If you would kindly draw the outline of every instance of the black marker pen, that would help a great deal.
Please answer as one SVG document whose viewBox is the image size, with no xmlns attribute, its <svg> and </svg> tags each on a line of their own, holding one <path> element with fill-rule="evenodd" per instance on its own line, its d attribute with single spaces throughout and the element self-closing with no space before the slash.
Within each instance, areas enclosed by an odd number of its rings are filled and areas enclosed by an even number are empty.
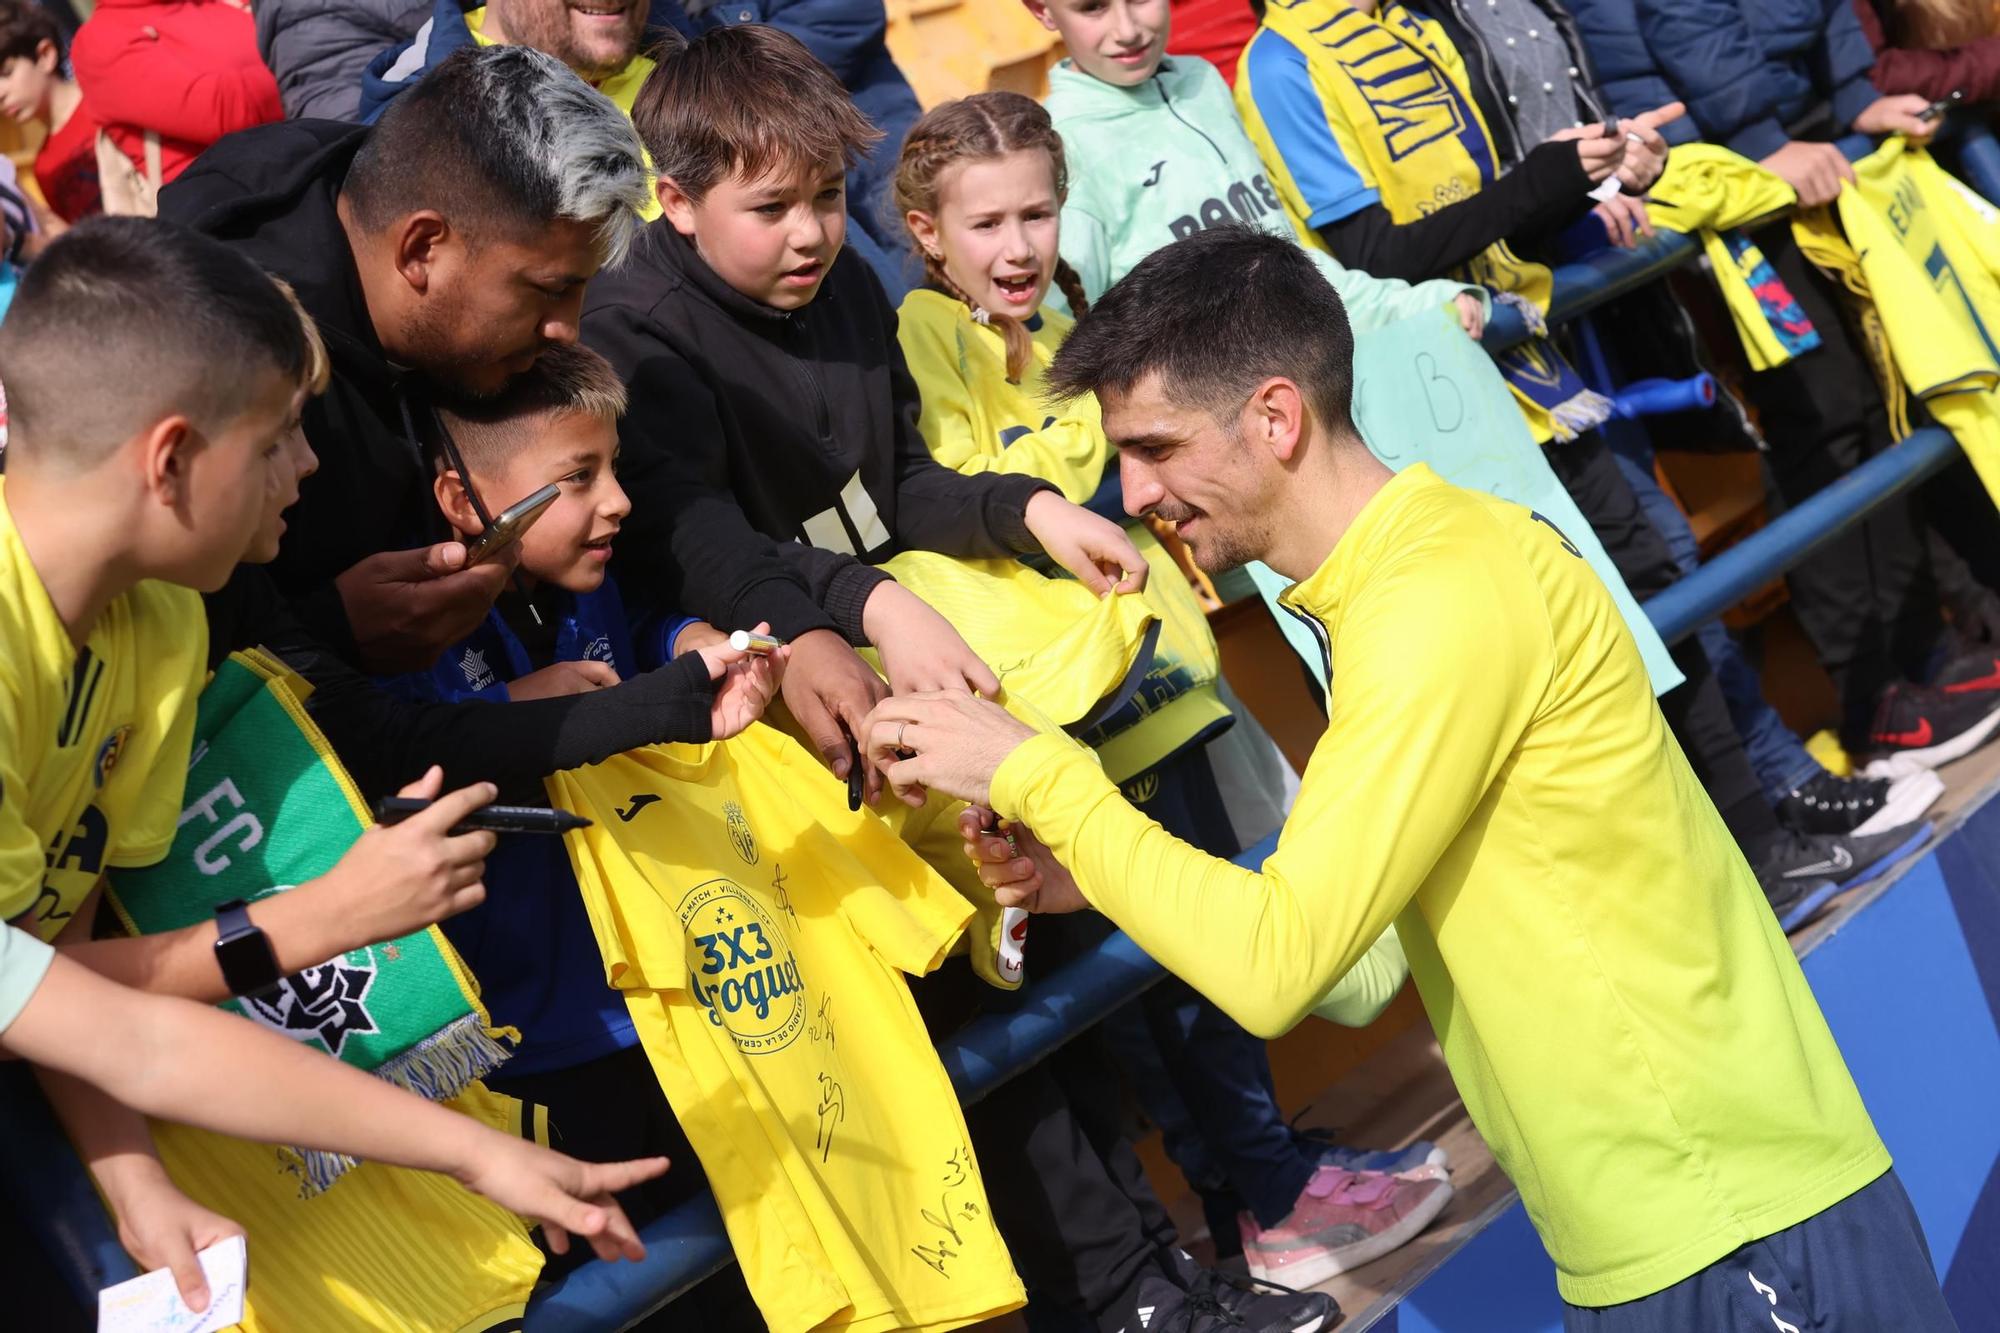
<svg viewBox="0 0 2000 1333">
<path fill-rule="evenodd" d="M 476 830 L 503 833 L 559 834 L 592 826 L 593 820 L 562 809 L 490 805 L 474 811 L 449 831 L 453 836 Z M 395 825 L 429 807 L 433 801 L 421 798 L 389 797 L 378 802 L 375 813 L 377 822 L 385 826 Z"/>
</svg>

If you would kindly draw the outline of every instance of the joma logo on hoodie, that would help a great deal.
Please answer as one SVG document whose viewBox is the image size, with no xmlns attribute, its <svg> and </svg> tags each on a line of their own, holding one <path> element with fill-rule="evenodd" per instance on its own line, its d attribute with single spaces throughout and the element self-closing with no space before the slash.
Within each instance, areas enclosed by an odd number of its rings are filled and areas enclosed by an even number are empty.
<svg viewBox="0 0 2000 1333">
<path fill-rule="evenodd" d="M 1183 215 L 1169 223 L 1174 240 L 1184 239 L 1201 231 L 1235 222 L 1253 222 L 1280 207 L 1280 201 L 1265 175 L 1259 173 L 1249 182 L 1238 181 L 1231 186 L 1226 199 L 1210 198 L 1201 205 L 1198 213 Z"/>
</svg>

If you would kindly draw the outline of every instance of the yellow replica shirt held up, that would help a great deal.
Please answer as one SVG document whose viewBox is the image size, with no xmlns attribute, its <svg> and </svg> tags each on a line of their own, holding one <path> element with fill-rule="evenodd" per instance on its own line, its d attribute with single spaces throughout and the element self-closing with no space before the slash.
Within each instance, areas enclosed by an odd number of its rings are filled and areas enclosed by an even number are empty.
<svg viewBox="0 0 2000 1333">
<path fill-rule="evenodd" d="M 1025 1295 L 992 1220 L 959 1105 L 902 976 L 936 968 L 970 917 L 972 908 L 869 811 L 847 811 L 843 788 L 801 746 L 759 724 L 722 744 L 651 747 L 548 779 L 554 801 L 598 821 L 565 839 L 612 985 L 623 991 L 642 1045 L 709 1178 L 747 1282 L 773 1332 L 957 1328 L 1020 1306 Z"/>
<path fill-rule="evenodd" d="M 1315 748 L 1291 817 L 1261 876 L 1196 853 L 1129 808 L 1086 756 L 1059 736 L 1024 743 L 994 776 L 993 805 L 1047 839 L 1091 900 L 1151 954 L 1255 1032 L 1273 1036 L 1291 1027 L 1393 920 L 1460 1093 L 1554 1260 L 1564 1299 L 1598 1307 L 1660 1291 L 1747 1242 L 1799 1223 L 1878 1177 L 1891 1165 L 1792 952 L 1753 877 L 1655 707 L 1644 664 L 1605 587 L 1558 530 L 1526 509 L 1452 486 L 1418 465 L 1387 482 L 1317 572 L 1283 597 L 1323 640 L 1331 666 L 1330 726 Z"/>
<path fill-rule="evenodd" d="M 958 472 L 1034 475 L 1055 484 L 1066 498 L 1081 505 L 1096 492 L 1112 454 L 1094 396 L 1051 406 L 1044 397 L 1045 373 L 1074 321 L 1044 306 L 1031 332 L 1032 356 L 1019 384 L 1007 382 L 1004 339 L 998 330 L 975 322 L 963 301 L 919 288 L 905 298 L 898 312 L 898 338 L 921 396 L 920 430 L 934 458 Z M 1200 603 L 1178 565 L 1143 524 L 1130 523 L 1126 530 L 1152 570 L 1142 600 L 1161 622 L 1156 659 L 1133 702 L 1088 735 L 1108 773 L 1118 782 L 1133 778 L 1227 725 L 1231 713 L 1219 696 L 1220 652 Z"/>
<path fill-rule="evenodd" d="M 162 859 L 172 844 L 180 812 L 198 695 L 205 680 L 206 620 L 200 597 L 190 589 L 154 582 L 142 583 L 109 604 L 80 650 L 72 643 L 14 526 L 0 477 L 0 683 L 0 917 L 46 939 L 54 939 L 108 867 L 145 866 Z"/>
</svg>

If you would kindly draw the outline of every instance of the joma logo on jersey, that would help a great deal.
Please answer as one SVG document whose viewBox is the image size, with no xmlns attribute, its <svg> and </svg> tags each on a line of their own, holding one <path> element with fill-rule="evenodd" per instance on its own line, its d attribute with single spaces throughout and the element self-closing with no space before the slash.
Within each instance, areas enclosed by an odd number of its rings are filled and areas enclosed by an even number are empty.
<svg viewBox="0 0 2000 1333">
<path fill-rule="evenodd" d="M 686 936 L 690 992 L 703 1006 L 712 1025 L 727 1030 L 738 1049 L 749 1055 L 767 1054 L 789 1046 L 806 1024 L 805 987 L 787 936 L 775 918 L 739 884 L 717 878 L 695 886 L 676 908 Z"/>
</svg>

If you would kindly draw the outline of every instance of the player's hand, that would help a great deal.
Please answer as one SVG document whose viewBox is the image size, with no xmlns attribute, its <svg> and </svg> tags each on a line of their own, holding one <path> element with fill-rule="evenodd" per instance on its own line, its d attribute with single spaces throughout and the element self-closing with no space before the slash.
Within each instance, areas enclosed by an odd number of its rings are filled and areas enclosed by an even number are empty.
<svg viewBox="0 0 2000 1333">
<path fill-rule="evenodd" d="M 616 671 L 610 664 L 598 661 L 581 660 L 558 662 L 512 681 L 506 686 L 510 700 L 521 701 L 586 693 L 618 684 L 619 678 Z"/>
<path fill-rule="evenodd" d="M 167 1267 L 188 1309 L 199 1312 L 207 1309 L 211 1295 L 198 1255 L 202 1250 L 230 1237 L 245 1235 L 244 1229 L 232 1220 L 212 1212 L 181 1193 L 163 1171 L 156 1168 L 121 1186 L 115 1207 L 120 1244 L 144 1272 Z"/>
<path fill-rule="evenodd" d="M 352 948 L 405 936 L 478 905 L 484 899 L 483 865 L 496 843 L 496 834 L 481 829 L 454 836 L 448 831 L 465 817 L 496 800 L 497 787 L 484 781 L 442 795 L 443 771 L 434 765 L 421 779 L 404 787 L 398 795 L 433 800 L 429 807 L 395 825 L 369 827 L 328 873 L 300 888 L 334 896 L 339 902 L 325 909 L 350 929 Z"/>
<path fill-rule="evenodd" d="M 507 582 L 518 559 L 518 548 L 509 548 L 477 566 L 466 567 L 466 546 L 455 540 L 424 548 L 379 553 L 362 560 L 336 577 L 335 582 L 364 667 L 372 672 L 386 674 L 428 669 L 444 650 L 478 628 Z"/>
<path fill-rule="evenodd" d="M 981 805 L 989 804 L 991 776 L 1014 749 L 1037 733 L 999 705 L 968 694 L 946 691 L 888 698 L 876 707 L 862 732 L 867 759 L 885 773 L 897 796 L 912 807 L 922 806 L 930 789 Z"/>
<path fill-rule="evenodd" d="M 1620 248 L 1633 248 L 1641 236 L 1650 237 L 1655 233 L 1643 200 L 1621 193 L 1597 204 L 1592 211 L 1602 222 L 1612 244 Z"/>
<path fill-rule="evenodd" d="M 793 717 L 835 776 L 847 778 L 869 712 L 889 693 L 886 683 L 839 635 L 830 630 L 812 630 L 791 640 L 789 660 L 781 685 L 782 696 Z M 865 799 L 872 805 L 879 797 L 883 777 L 871 764 L 865 772 Z"/>
<path fill-rule="evenodd" d="M 1027 527 L 1048 554 L 1095 594 L 1138 592 L 1144 589 L 1150 568 L 1121 526 L 1068 501 L 1055 491 L 1039 491 L 1028 502 L 1024 516 Z"/>
<path fill-rule="evenodd" d="M 663 1157 L 599 1164 L 582 1162 L 527 1141 L 480 1127 L 467 1169 L 454 1173 L 464 1186 L 515 1213 L 541 1223 L 552 1251 L 566 1255 L 572 1235 L 586 1239 L 598 1257 L 607 1261 L 644 1259 L 646 1250 L 613 1194 L 664 1174 L 670 1163 Z"/>
<path fill-rule="evenodd" d="M 710 712 L 713 740 L 723 740 L 736 736 L 762 716 L 780 687 L 790 646 L 782 646 L 765 656 L 734 648 L 714 630 L 720 641 L 706 642 L 695 648 L 707 667 L 710 681 L 717 683 Z M 756 634 L 769 635 L 768 622 L 759 622 L 753 629 Z"/>
<path fill-rule="evenodd" d="M 1880 97 L 1856 116 L 1852 126 L 1858 132 L 1871 135 L 1902 134 L 1914 143 L 1927 143 L 1942 125 L 1943 115 L 1927 120 L 1920 116 L 1931 105 L 1924 97 L 1912 94 L 1899 94 Z"/>
<path fill-rule="evenodd" d="M 1760 165 L 1782 178 L 1794 189 L 1800 206 L 1808 208 L 1830 203 L 1838 196 L 1844 182 L 1855 180 L 1852 165 L 1835 145 L 1794 140 L 1760 161 Z"/>
<path fill-rule="evenodd" d="M 1454 309 L 1458 322 L 1467 335 L 1476 341 L 1483 336 L 1486 315 L 1483 302 L 1473 293 L 1462 292 L 1454 298 Z"/>
<path fill-rule="evenodd" d="M 994 698 L 1001 687 L 997 676 L 964 640 L 946 618 L 911 591 L 892 581 L 883 581 L 871 592 L 863 609 L 863 630 L 880 655 L 891 693 L 906 694 L 940 690 L 963 690 Z"/>
<path fill-rule="evenodd" d="M 970 805 L 960 812 L 958 823 L 967 856 L 974 864 L 982 882 L 994 891 L 995 900 L 1003 907 L 1018 907 L 1035 914 L 1054 914 L 1086 910 L 1090 906 L 1066 868 L 1056 859 L 1051 851 L 1024 826 L 1013 822 L 999 824 L 993 811 Z"/>
</svg>

